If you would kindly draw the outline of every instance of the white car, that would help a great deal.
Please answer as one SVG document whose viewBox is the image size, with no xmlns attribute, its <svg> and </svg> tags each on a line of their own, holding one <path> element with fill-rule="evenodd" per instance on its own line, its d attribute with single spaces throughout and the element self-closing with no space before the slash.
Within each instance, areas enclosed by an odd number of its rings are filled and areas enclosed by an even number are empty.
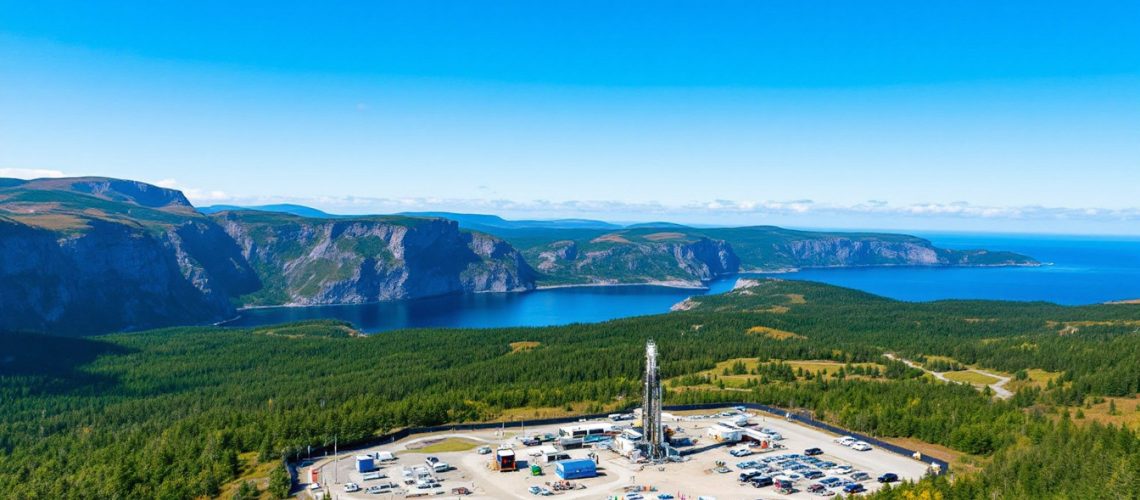
<svg viewBox="0 0 1140 500">
<path fill-rule="evenodd" d="M 842 465 L 836 467 L 831 470 L 832 473 L 845 475 L 853 471 L 855 469 L 849 465 Z"/>
<path fill-rule="evenodd" d="M 360 491 L 361 487 L 356 483 L 350 482 L 345 485 L 344 489 L 346 493 L 352 493 Z"/>
<path fill-rule="evenodd" d="M 853 449 L 859 451 L 868 451 L 873 448 L 867 443 L 862 441 L 858 441 L 849 446 Z"/>
<path fill-rule="evenodd" d="M 833 440 L 838 444 L 849 447 L 853 444 L 857 442 L 857 440 L 850 436 L 844 436 Z"/>
</svg>

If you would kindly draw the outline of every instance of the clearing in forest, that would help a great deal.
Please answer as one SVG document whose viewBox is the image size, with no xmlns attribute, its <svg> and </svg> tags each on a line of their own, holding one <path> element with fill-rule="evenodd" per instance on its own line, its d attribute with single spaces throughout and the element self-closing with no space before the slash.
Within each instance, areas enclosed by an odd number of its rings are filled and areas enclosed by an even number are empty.
<svg viewBox="0 0 1140 500">
<path fill-rule="evenodd" d="M 763 326 L 753 326 L 747 330 L 747 334 L 762 335 L 775 340 L 804 339 L 805 337 L 796 333 L 769 327 Z"/>
</svg>

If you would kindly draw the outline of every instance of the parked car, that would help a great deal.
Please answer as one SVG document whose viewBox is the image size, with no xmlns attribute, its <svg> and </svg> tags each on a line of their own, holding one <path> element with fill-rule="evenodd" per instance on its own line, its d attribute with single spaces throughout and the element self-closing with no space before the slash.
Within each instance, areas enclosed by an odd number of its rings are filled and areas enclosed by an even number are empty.
<svg viewBox="0 0 1140 500">
<path fill-rule="evenodd" d="M 889 473 L 885 473 L 878 477 L 878 482 L 883 483 L 887 483 L 896 482 L 900 479 L 897 474 L 888 472 Z"/>
<path fill-rule="evenodd" d="M 867 443 L 862 441 L 857 441 L 851 445 L 851 448 L 858 451 L 868 451 L 873 448 Z"/>
<path fill-rule="evenodd" d="M 528 492 L 532 494 L 537 495 L 541 492 L 541 488 L 538 486 L 531 486 L 528 488 Z"/>
<path fill-rule="evenodd" d="M 729 452 L 731 456 L 738 457 L 743 457 L 748 456 L 753 454 L 753 452 L 746 448 L 736 448 Z"/>
<path fill-rule="evenodd" d="M 841 483 L 841 479 L 834 477 L 827 477 L 827 478 L 820 480 L 819 483 L 824 485 L 825 487 L 832 488 L 839 486 Z"/>
<path fill-rule="evenodd" d="M 843 489 L 844 493 L 849 494 L 855 494 L 865 492 L 866 488 L 862 484 L 856 483 L 846 485 Z"/>
<path fill-rule="evenodd" d="M 644 500 L 644 498 L 641 494 L 633 492 L 629 493 L 625 493 L 624 500 Z"/>
<path fill-rule="evenodd" d="M 827 489 L 823 484 L 819 483 L 813 483 L 806 488 L 806 492 L 813 493 L 819 494 L 818 493 Z"/>
<path fill-rule="evenodd" d="M 814 456 L 823 454 L 823 452 L 820 448 L 816 447 L 815 448 L 811 448 L 807 449 L 804 451 L 804 455 L 809 456 Z"/>
<path fill-rule="evenodd" d="M 756 488 L 760 488 L 773 485 L 774 483 L 773 478 L 766 476 L 758 476 L 753 478 L 749 481 L 752 486 Z"/>
<path fill-rule="evenodd" d="M 841 465 L 833 468 L 831 472 L 838 474 L 848 474 L 854 470 L 852 466 L 848 465 Z"/>
<path fill-rule="evenodd" d="M 810 469 L 803 472 L 803 477 L 810 480 L 821 478 L 825 475 L 819 470 Z"/>
<path fill-rule="evenodd" d="M 371 494 L 378 494 L 387 493 L 392 491 L 398 488 L 398 485 L 394 483 L 386 483 L 384 484 L 374 485 L 368 488 L 366 491 Z"/>
<path fill-rule="evenodd" d="M 775 481 L 776 492 L 777 491 L 783 494 L 790 494 L 795 492 L 794 486 L 792 481 L 784 479 Z"/>
<path fill-rule="evenodd" d="M 361 487 L 357 484 L 352 482 L 350 482 L 345 485 L 344 489 L 346 493 L 352 493 L 360 491 Z"/>
<path fill-rule="evenodd" d="M 828 469 L 832 469 L 836 467 L 837 465 L 836 463 L 829 461 L 825 461 L 818 464 L 817 465 L 819 468 L 827 470 Z"/>
<path fill-rule="evenodd" d="M 867 472 L 857 471 L 850 475 L 852 480 L 860 482 L 869 480 L 870 476 Z"/>
<path fill-rule="evenodd" d="M 663 493 L 656 496 L 657 500 L 674 500 L 675 497 L 673 495 L 665 493 Z"/>
<path fill-rule="evenodd" d="M 740 469 L 751 469 L 755 468 L 759 465 L 758 462 L 751 460 L 747 461 L 743 461 L 736 464 L 736 467 Z"/>
</svg>

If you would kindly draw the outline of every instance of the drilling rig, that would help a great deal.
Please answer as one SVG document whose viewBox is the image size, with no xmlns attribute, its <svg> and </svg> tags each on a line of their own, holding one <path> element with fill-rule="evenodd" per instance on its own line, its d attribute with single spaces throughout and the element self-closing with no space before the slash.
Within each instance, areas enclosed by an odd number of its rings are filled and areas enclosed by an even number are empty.
<svg viewBox="0 0 1140 500">
<path fill-rule="evenodd" d="M 643 456 L 652 462 L 661 462 L 667 458 L 664 430 L 664 426 L 662 422 L 662 397 L 657 360 L 657 347 L 653 340 L 648 340 L 646 346 L 646 357 L 642 412 L 643 439 L 641 444 Z"/>
</svg>

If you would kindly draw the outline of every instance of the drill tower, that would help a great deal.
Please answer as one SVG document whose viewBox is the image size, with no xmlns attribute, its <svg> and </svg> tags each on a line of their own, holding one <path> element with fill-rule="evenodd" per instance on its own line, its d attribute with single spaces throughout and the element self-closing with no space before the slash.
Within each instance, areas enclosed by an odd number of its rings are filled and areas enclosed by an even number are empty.
<svg viewBox="0 0 1140 500">
<path fill-rule="evenodd" d="M 643 440 L 644 456 L 652 462 L 659 462 L 666 459 L 664 428 L 661 418 L 662 408 L 662 398 L 657 361 L 657 350 L 656 345 L 652 340 L 648 340 L 646 346 L 646 364 L 644 382 L 642 413 Z"/>
</svg>

